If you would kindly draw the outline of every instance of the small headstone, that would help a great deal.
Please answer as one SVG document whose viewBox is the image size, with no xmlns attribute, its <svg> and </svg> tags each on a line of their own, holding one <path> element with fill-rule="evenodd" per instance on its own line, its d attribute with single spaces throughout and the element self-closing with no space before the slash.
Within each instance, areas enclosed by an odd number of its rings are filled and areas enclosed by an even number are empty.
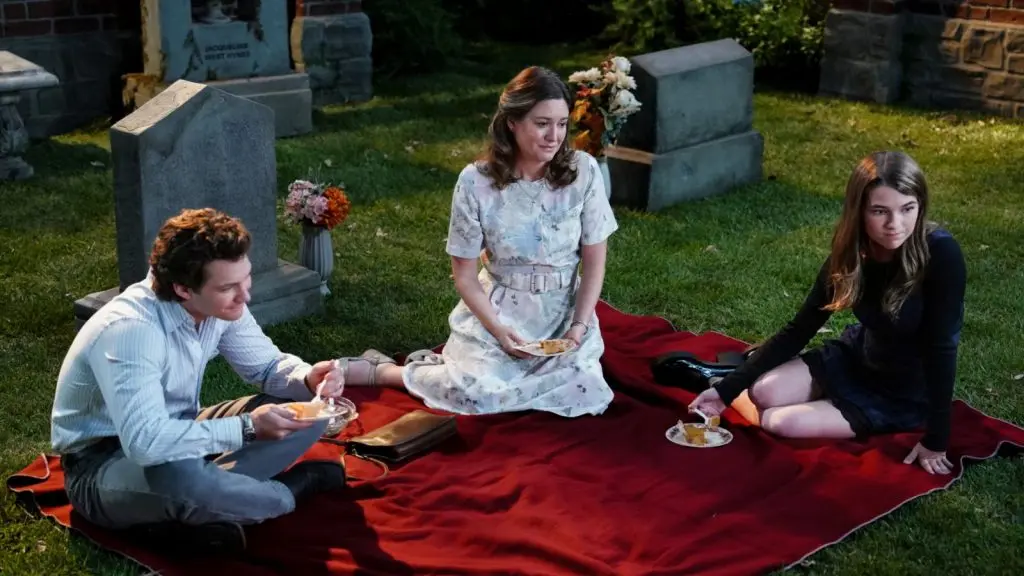
<svg viewBox="0 0 1024 576">
<path fill-rule="evenodd" d="M 29 135 L 17 109 L 22 92 L 59 84 L 58 78 L 41 67 L 8 51 L 0 51 L 0 180 L 20 180 L 32 177 L 34 169 L 21 158 L 29 146 Z"/>
<path fill-rule="evenodd" d="M 642 110 L 628 120 L 617 142 L 618 146 L 651 153 L 651 164 L 643 164 L 609 157 L 609 169 L 611 176 L 612 202 L 644 210 L 656 210 L 687 200 L 724 192 L 736 186 L 760 180 L 762 174 L 763 138 L 753 128 L 753 58 L 749 52 L 731 38 L 645 54 L 631 58 L 633 74 L 637 83 L 636 96 L 643 104 Z"/>
<path fill-rule="evenodd" d="M 155 235 L 165 220 L 186 208 L 213 207 L 241 220 L 253 236 L 253 245 L 249 256 L 253 266 L 251 311 L 261 324 L 272 324 L 323 310 L 319 276 L 314 271 L 277 259 L 277 186 L 273 112 L 265 106 L 208 86 L 179 80 L 110 129 L 111 149 L 114 164 L 115 208 L 120 286 L 76 301 L 76 317 L 82 324 L 95 310 L 127 286 L 144 278 L 148 271 L 148 257 Z"/>
<path fill-rule="evenodd" d="M 127 74 L 125 97 L 139 107 L 169 85 L 180 79 L 215 85 L 223 90 L 269 106 L 276 112 L 275 133 L 278 138 L 311 132 L 312 128 L 312 96 L 308 74 L 292 71 L 291 63 L 287 0 L 267 0 L 228 3 L 217 0 L 168 1 L 143 0 L 142 23 L 143 31 L 143 74 Z"/>
</svg>

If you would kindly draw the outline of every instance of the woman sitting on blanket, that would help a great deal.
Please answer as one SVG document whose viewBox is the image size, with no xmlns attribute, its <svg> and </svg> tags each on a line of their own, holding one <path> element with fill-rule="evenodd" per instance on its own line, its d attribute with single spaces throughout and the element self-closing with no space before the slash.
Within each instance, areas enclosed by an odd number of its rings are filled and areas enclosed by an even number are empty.
<svg viewBox="0 0 1024 576">
<path fill-rule="evenodd" d="M 948 474 L 953 466 L 945 455 L 950 431 L 950 411 L 963 316 L 966 270 L 960 246 L 950 234 L 926 220 L 929 198 L 925 177 L 913 159 L 900 152 L 878 152 L 862 160 L 848 181 L 844 208 L 833 237 L 831 250 L 805 302 L 793 320 L 759 348 L 740 367 L 700 395 L 689 405 L 710 415 L 721 413 L 729 404 L 748 420 L 779 436 L 841 438 L 924 428 L 926 432 L 904 461 L 909 464 L 916 460 L 929 473 Z M 839 338 L 800 353 L 834 312 L 850 308 L 859 322 L 847 327 Z"/>
<path fill-rule="evenodd" d="M 617 228 L 596 159 L 587 153 L 571 150 L 566 136 L 571 99 L 567 85 L 551 70 L 532 66 L 519 73 L 505 88 L 489 128 L 490 144 L 481 159 L 464 167 L 454 188 L 447 245 L 460 301 L 449 316 L 451 334 L 441 354 L 422 351 L 411 354 L 402 368 L 394 360 L 370 349 L 360 359 L 346 359 L 345 383 L 404 387 L 430 407 L 462 414 L 483 414 L 529 410 L 547 411 L 567 417 L 602 414 L 614 396 L 603 375 L 599 361 L 604 349 L 595 311 L 605 275 L 606 240 Z M 559 337 L 574 341 L 578 346 L 562 356 L 534 357 L 516 347 Z M 483 269 L 477 270 L 482 248 L 485 256 Z"/>
</svg>

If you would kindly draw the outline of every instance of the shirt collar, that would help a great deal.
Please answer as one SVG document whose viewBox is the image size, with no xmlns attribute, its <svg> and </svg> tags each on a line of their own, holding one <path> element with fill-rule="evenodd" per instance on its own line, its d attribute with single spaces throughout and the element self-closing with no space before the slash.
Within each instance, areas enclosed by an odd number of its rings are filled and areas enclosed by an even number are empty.
<svg viewBox="0 0 1024 576">
<path fill-rule="evenodd" d="M 190 323 L 194 323 L 194 319 L 187 311 L 179 301 L 166 301 L 159 298 L 154 291 L 153 296 L 160 319 L 165 332 L 169 334 Z M 146 288 L 152 292 L 152 282 L 154 278 L 151 271 L 147 274 L 146 283 Z"/>
</svg>

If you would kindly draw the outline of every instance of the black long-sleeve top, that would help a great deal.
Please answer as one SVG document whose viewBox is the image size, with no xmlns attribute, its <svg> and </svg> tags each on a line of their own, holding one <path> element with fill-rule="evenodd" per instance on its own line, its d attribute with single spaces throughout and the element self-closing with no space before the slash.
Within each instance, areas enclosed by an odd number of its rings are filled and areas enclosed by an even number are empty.
<svg viewBox="0 0 1024 576">
<path fill-rule="evenodd" d="M 890 397 L 927 402 L 926 432 L 920 443 L 929 450 L 944 451 L 948 445 L 950 422 L 950 408 L 954 386 L 966 280 L 966 268 L 960 245 L 948 232 L 940 229 L 927 234 L 930 256 L 921 284 L 908 297 L 894 321 L 882 308 L 882 295 L 899 268 L 896 261 L 884 263 L 866 259 L 862 266 L 863 280 L 861 298 L 853 307 L 853 312 L 865 330 L 859 353 L 866 373 L 874 376 L 862 380 L 862 384 Z M 796 356 L 810 341 L 832 314 L 822 308 L 831 301 L 831 289 L 828 283 L 826 259 L 807 298 L 795 317 L 782 329 L 766 342 L 740 367 L 714 386 L 727 406 L 763 374 Z"/>
</svg>

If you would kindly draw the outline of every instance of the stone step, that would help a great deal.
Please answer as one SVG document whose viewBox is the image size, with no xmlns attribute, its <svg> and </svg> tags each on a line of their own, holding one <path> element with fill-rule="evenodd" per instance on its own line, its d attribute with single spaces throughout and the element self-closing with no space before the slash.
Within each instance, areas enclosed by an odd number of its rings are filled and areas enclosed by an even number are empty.
<svg viewBox="0 0 1024 576">
<path fill-rule="evenodd" d="M 724 39 L 630 57 L 632 65 L 631 73 L 637 82 L 636 96 L 642 104 L 641 110 L 627 121 L 616 144 L 660 154 L 752 130 L 753 119 L 753 82 L 754 64 L 752 54 L 732 39 Z"/>
<path fill-rule="evenodd" d="M 727 192 L 735 187 L 761 181 L 764 144 L 762 135 L 755 131 L 748 131 L 654 156 L 650 165 L 613 158 L 608 160 L 612 191 L 611 204 L 640 210 L 655 211 L 683 202 Z"/>
</svg>

